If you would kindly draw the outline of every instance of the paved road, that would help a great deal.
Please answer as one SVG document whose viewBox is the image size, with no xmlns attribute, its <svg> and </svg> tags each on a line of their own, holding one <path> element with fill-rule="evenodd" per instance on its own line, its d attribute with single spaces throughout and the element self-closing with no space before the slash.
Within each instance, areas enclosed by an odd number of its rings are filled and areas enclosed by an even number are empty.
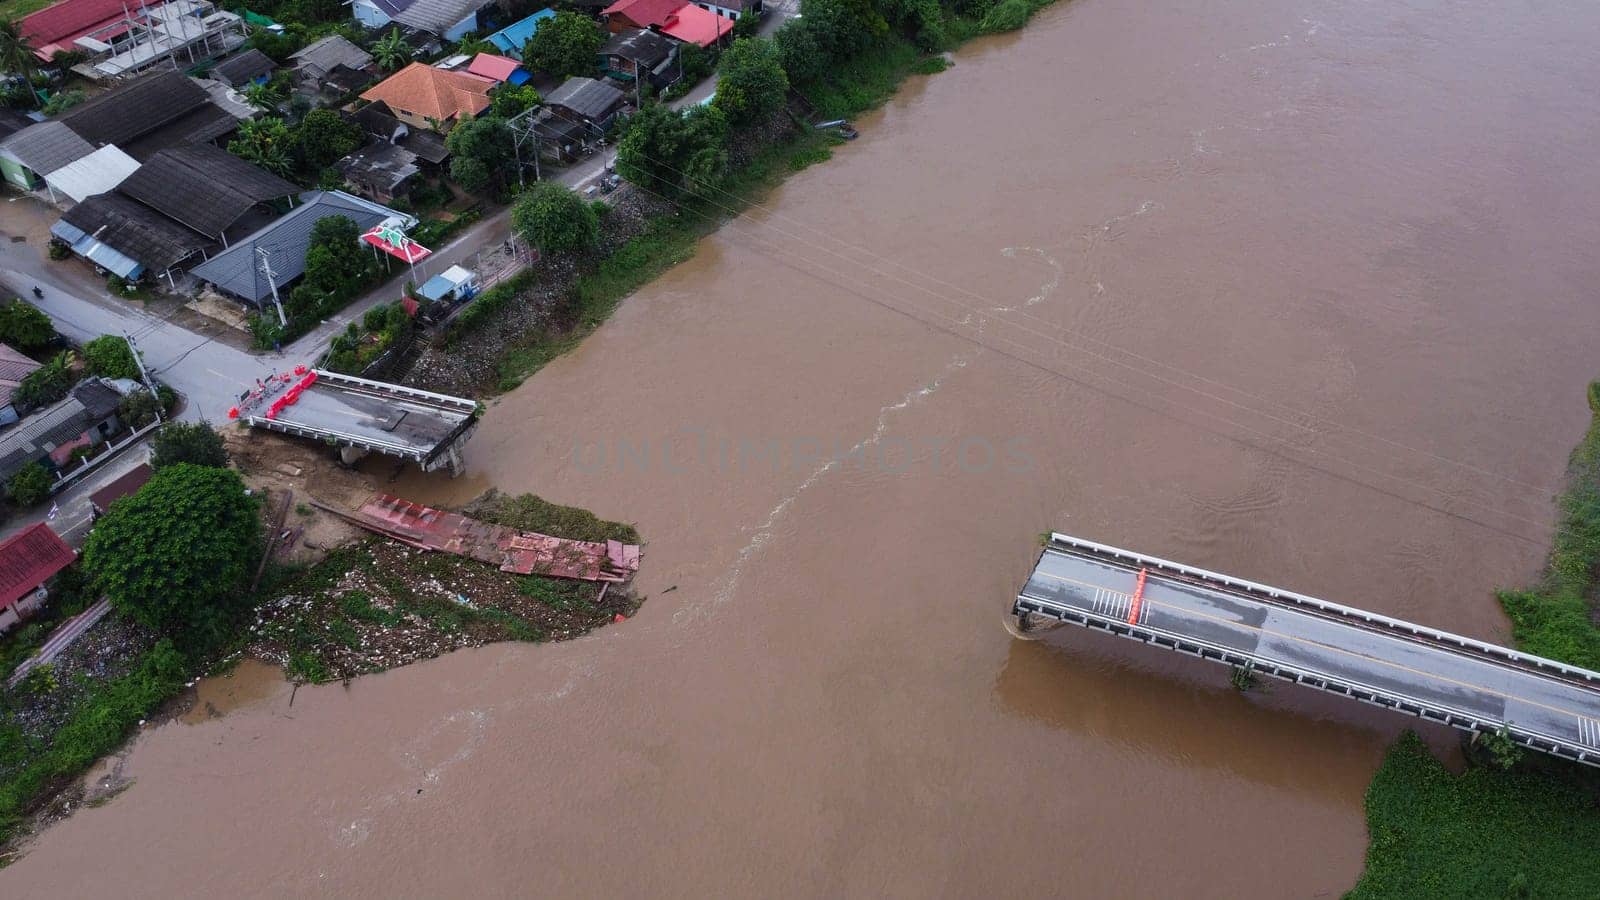
<svg viewBox="0 0 1600 900">
<path fill-rule="evenodd" d="M 1243 595 L 1150 572 L 1140 592 L 1137 568 L 1050 548 L 1045 551 L 1021 595 L 1026 598 L 1091 613 L 1097 617 L 1234 650 L 1265 661 L 1426 704 L 1435 709 L 1460 713 L 1600 751 L 1600 689 L 1380 630 L 1256 600 Z"/>
</svg>

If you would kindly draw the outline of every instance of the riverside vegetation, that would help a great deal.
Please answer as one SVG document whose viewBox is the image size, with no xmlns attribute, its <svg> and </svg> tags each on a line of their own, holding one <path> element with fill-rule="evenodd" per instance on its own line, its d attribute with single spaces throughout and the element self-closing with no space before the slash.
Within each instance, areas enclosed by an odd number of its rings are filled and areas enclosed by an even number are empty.
<svg viewBox="0 0 1600 900">
<path fill-rule="evenodd" d="M 1592 853 L 1600 844 L 1600 772 L 1537 754 L 1508 753 L 1491 738 L 1489 759 L 1477 760 L 1459 776 L 1447 770 L 1414 733 L 1408 732 L 1389 752 L 1369 788 L 1365 802 L 1370 839 L 1366 870 L 1350 898 L 1520 897 L 1585 898 L 1600 896 L 1600 872 Z M 1588 386 L 1591 426 L 1571 457 L 1552 553 L 1542 583 L 1534 589 L 1499 592 L 1519 649 L 1590 669 L 1600 668 L 1600 629 L 1595 622 L 1600 603 L 1600 381 Z"/>
</svg>

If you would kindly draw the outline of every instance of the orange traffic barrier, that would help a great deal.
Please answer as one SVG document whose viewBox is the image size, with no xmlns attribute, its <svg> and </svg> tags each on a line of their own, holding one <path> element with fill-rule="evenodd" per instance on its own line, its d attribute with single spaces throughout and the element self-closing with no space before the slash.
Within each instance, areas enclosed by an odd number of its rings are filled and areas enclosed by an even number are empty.
<svg viewBox="0 0 1600 900">
<path fill-rule="evenodd" d="M 1135 592 L 1133 596 L 1127 621 L 1130 624 L 1136 624 L 1142 607 L 1142 597 L 1144 592 L 1147 574 L 1147 570 L 1142 568 L 1138 574 Z"/>
</svg>

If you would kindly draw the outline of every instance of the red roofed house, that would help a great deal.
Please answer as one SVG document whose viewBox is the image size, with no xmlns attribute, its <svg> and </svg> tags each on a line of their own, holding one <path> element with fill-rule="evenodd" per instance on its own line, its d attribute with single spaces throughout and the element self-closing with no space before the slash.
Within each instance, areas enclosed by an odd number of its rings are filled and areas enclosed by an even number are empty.
<svg viewBox="0 0 1600 900">
<path fill-rule="evenodd" d="M 64 0 L 21 18 L 21 31 L 41 60 L 50 61 L 56 52 L 82 49 L 73 42 L 78 38 L 105 28 L 126 17 L 130 8 L 137 13 L 138 3 L 129 4 L 124 0 Z"/>
<path fill-rule="evenodd" d="M 374 102 L 382 100 L 396 117 L 414 128 L 431 129 L 448 132 L 460 116 L 480 113 L 491 105 L 489 91 L 496 86 L 496 81 L 463 72 L 439 69 L 422 62 L 414 62 L 361 94 L 362 99 Z"/>
<path fill-rule="evenodd" d="M 40 609 L 45 599 L 44 583 L 75 561 L 76 555 L 47 524 L 41 522 L 26 528 L 16 535 L 0 543 L 0 635 Z"/>
<path fill-rule="evenodd" d="M 685 0 L 617 0 L 601 12 L 611 33 L 615 34 L 630 28 L 645 29 L 664 26 L 669 16 L 688 4 Z"/>
<path fill-rule="evenodd" d="M 686 4 L 667 17 L 660 29 L 661 34 L 685 43 L 692 43 L 706 49 L 715 45 L 734 29 L 734 21 L 694 5 Z"/>
<path fill-rule="evenodd" d="M 478 53 L 465 70 L 470 74 L 491 79 L 498 83 L 509 83 L 517 86 L 526 83 L 531 77 L 518 61 L 504 56 L 486 53 Z"/>
</svg>

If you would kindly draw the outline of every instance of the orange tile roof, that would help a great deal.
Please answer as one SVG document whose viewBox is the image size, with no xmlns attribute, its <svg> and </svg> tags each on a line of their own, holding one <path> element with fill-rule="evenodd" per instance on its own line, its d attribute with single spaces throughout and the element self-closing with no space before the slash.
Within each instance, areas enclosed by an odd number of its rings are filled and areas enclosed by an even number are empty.
<svg viewBox="0 0 1600 900">
<path fill-rule="evenodd" d="M 369 101 L 383 101 L 395 112 L 446 121 L 465 114 L 477 114 L 490 106 L 489 92 L 495 85 L 494 81 L 466 73 L 439 69 L 421 62 L 414 62 L 363 93 L 361 97 Z"/>
</svg>

